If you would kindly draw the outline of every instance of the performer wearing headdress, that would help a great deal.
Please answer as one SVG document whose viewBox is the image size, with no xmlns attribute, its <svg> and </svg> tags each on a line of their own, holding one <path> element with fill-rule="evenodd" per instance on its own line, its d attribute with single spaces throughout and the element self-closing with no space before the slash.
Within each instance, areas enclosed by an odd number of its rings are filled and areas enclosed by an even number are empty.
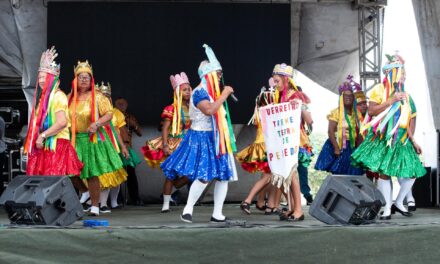
<svg viewBox="0 0 440 264">
<path fill-rule="evenodd" d="M 171 84 L 174 90 L 174 99 L 173 104 L 166 107 L 165 108 L 162 113 L 163 122 L 162 129 L 162 136 L 146 142 L 146 145 L 141 149 L 144 154 L 144 157 L 150 167 L 154 168 L 159 167 L 166 157 L 173 153 L 179 145 L 190 126 L 189 107 L 189 103 L 191 95 L 191 88 L 189 80 L 186 74 L 183 71 L 181 74 L 171 75 L 170 78 Z M 163 188 L 163 206 L 161 212 L 166 213 L 170 211 L 169 206 L 171 199 L 171 194 L 173 186 L 179 188 L 188 183 L 188 177 L 176 177 L 174 178 L 166 178 Z"/>
<path fill-rule="evenodd" d="M 70 137 L 69 130 L 70 122 L 68 114 L 68 102 L 65 93 L 59 89 L 59 83 L 60 65 L 55 63 L 55 59 L 58 54 L 53 46 L 51 49 L 44 52 L 41 57 L 37 84 L 35 89 L 32 112 L 29 125 L 24 151 L 28 154 L 27 175 L 36 175 L 51 176 L 70 175 L 79 176 L 83 165 L 79 160 L 77 155 L 70 143 Z"/>
<path fill-rule="evenodd" d="M 384 196 L 386 203 L 383 214 L 380 219 L 385 220 L 391 219 L 391 214 L 396 211 L 405 216 L 412 216 L 403 205 L 404 198 L 411 189 L 415 179 L 425 175 L 426 171 L 422 165 L 417 154 L 421 154 L 421 148 L 416 142 L 414 136 L 416 116 L 416 108 L 413 99 L 405 90 L 405 74 L 404 61 L 401 56 L 397 55 L 391 56 L 387 55 L 388 63 L 382 68 L 385 75 L 383 82 L 377 85 L 371 93 L 368 112 L 373 118 L 369 123 L 365 125 L 362 129 L 369 129 L 368 134 L 363 142 L 352 155 L 352 160 L 355 165 L 363 167 L 380 174 L 378 182 L 378 187 Z M 392 204 L 392 185 L 390 177 L 398 177 L 401 184 L 400 191 L 394 204 Z"/>
<path fill-rule="evenodd" d="M 72 124 L 71 128 L 72 144 L 75 148 L 78 154 L 79 159 L 84 163 L 84 167 L 81 173 L 81 179 L 87 180 L 92 206 L 90 209 L 90 215 L 99 215 L 99 198 L 100 188 L 104 189 L 109 188 L 116 187 L 126 180 L 127 175 L 125 171 L 121 160 L 118 154 L 119 149 L 116 138 L 116 133 L 113 132 L 109 124 L 113 116 L 113 108 L 108 98 L 95 89 L 92 67 L 87 61 L 78 63 L 74 70 L 75 77 L 72 83 L 72 90 L 69 96 L 69 107 Z M 85 192 L 87 189 L 83 184 L 79 191 Z M 76 184 L 80 185 L 83 181 L 80 181 Z"/>
<path fill-rule="evenodd" d="M 356 143 L 363 136 L 359 134 L 361 122 L 363 121 L 362 113 L 358 109 L 357 102 L 354 97 L 354 91 L 359 91 L 362 89 L 360 85 L 354 81 L 352 76 L 350 74 L 344 83 L 339 86 L 339 104 L 338 108 L 332 110 L 327 117 L 329 121 L 328 130 L 329 139 L 324 144 L 315 165 L 315 169 L 330 172 L 333 174 L 352 175 L 362 175 L 364 171 L 351 165 L 350 156 L 356 147 Z"/>
<path fill-rule="evenodd" d="M 209 181 L 216 180 L 214 192 L 214 210 L 211 218 L 211 222 L 223 222 L 227 220 L 222 212 L 223 204 L 226 197 L 229 180 L 236 180 L 237 177 L 233 154 L 236 149 L 234 136 L 226 102 L 227 97 L 233 93 L 232 87 L 226 85 L 220 93 L 220 80 L 222 76 L 222 68 L 211 48 L 205 43 L 204 47 L 209 60 L 201 63 L 198 70 L 201 81 L 198 87 L 194 90 L 190 100 L 189 111 L 191 126 L 181 143 L 174 153 L 160 165 L 166 177 L 172 180 L 179 176 L 185 175 L 193 182 L 190 189 L 186 205 L 180 219 L 185 222 L 192 222 L 193 208 Z"/>
<path fill-rule="evenodd" d="M 262 176 L 254 185 L 245 200 L 240 204 L 240 209 L 246 213 L 251 215 L 250 205 L 254 196 L 270 184 L 271 176 L 270 170 L 267 158 L 266 149 L 259 114 L 259 108 L 274 103 L 274 91 L 270 89 L 268 90 L 263 87 L 256 99 L 256 103 L 253 116 L 249 124 L 251 123 L 257 126 L 256 137 L 254 143 L 253 143 L 236 154 L 236 158 L 241 165 L 243 169 L 251 173 L 261 172 Z M 265 210 L 264 205 L 260 207 L 257 203 L 256 207 L 261 210 Z"/>
<path fill-rule="evenodd" d="M 123 137 L 127 137 L 127 129 L 124 114 L 118 109 L 113 106 L 113 116 L 110 125 L 113 132 L 116 133 L 119 149 L 120 147 L 120 156 L 123 163 L 124 167 L 131 166 L 135 166 L 141 162 L 137 155 L 132 151 L 130 152 L 124 142 Z M 108 197 L 110 193 L 111 207 L 116 209 L 118 206 L 117 198 L 120 190 L 120 185 L 117 186 L 110 189 L 105 189 L 101 191 L 100 200 L 100 212 L 105 213 L 111 212 L 107 205 Z M 108 98 L 112 104 L 111 93 L 111 86 L 109 82 L 105 86 L 103 81 L 100 85 L 96 83 L 95 88 Z"/>
<path fill-rule="evenodd" d="M 308 110 L 308 105 L 311 101 L 306 94 L 297 88 L 293 80 L 293 68 L 290 66 L 283 63 L 275 65 L 273 72 L 273 78 L 277 89 L 275 93 L 275 100 L 280 103 L 298 100 L 302 101 L 300 135 L 300 144 L 298 156 L 298 173 L 300 178 L 307 179 L 308 175 L 307 167 L 309 166 L 312 154 L 312 148 L 310 144 L 309 135 L 311 131 L 311 126 L 313 122 L 311 114 Z M 291 190 L 291 195 L 293 195 L 293 210 L 286 215 L 281 215 L 280 220 L 300 221 L 304 219 L 301 206 L 300 183 L 296 173 L 292 178 L 292 182 L 290 186 Z M 307 190 L 302 190 L 306 200 L 311 199 L 310 188 Z"/>
</svg>

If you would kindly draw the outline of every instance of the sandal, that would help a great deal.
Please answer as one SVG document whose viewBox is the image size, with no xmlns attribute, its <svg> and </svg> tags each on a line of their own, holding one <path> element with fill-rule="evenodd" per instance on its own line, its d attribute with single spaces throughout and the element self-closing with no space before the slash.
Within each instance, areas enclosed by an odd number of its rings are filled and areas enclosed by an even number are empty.
<svg viewBox="0 0 440 264">
<path fill-rule="evenodd" d="M 280 221 L 288 221 L 289 218 L 292 217 L 293 213 L 293 211 L 287 212 L 289 211 L 284 211 L 280 213 L 279 216 Z"/>
<path fill-rule="evenodd" d="M 287 220 L 287 221 L 291 222 L 295 222 L 304 221 L 305 218 L 303 213 L 300 217 L 295 217 L 293 214 L 289 216 Z"/>
<path fill-rule="evenodd" d="M 267 207 L 266 204 L 262 206 L 259 206 L 257 202 L 255 205 L 255 206 L 258 210 L 263 211 L 265 211 Z"/>
<path fill-rule="evenodd" d="M 251 214 L 250 208 L 250 204 L 246 202 L 243 201 L 240 205 L 240 209 L 245 213 L 249 215 Z"/>
<path fill-rule="evenodd" d="M 279 212 L 278 208 L 276 208 L 266 207 L 265 212 L 265 213 L 263 214 L 268 215 L 278 214 Z"/>
</svg>

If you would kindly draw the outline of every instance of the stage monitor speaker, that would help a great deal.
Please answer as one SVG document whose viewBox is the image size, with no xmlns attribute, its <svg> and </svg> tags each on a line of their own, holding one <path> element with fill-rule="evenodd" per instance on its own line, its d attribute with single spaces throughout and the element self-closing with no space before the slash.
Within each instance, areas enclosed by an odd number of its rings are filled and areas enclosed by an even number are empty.
<svg viewBox="0 0 440 264">
<path fill-rule="evenodd" d="M 322 184 L 314 200 L 309 209 L 309 214 L 322 222 L 329 224 L 351 224 L 358 225 L 371 223 L 375 221 L 380 209 L 385 203 L 385 199 L 381 193 L 367 177 L 363 176 L 329 175 Z"/>
<path fill-rule="evenodd" d="M 0 203 L 5 209 L 12 224 L 38 225 L 67 226 L 73 223 L 84 215 L 83 209 L 79 201 L 78 197 L 70 180 L 68 177 L 40 176 L 17 176 L 9 183 L 6 189 L 0 198 Z"/>
</svg>

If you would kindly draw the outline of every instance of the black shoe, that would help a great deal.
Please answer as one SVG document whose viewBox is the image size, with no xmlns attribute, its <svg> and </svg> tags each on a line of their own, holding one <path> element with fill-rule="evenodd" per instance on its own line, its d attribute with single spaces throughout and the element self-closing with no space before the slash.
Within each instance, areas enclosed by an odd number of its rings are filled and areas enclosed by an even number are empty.
<svg viewBox="0 0 440 264">
<path fill-rule="evenodd" d="M 192 223 L 192 215 L 190 214 L 186 214 L 184 215 L 180 215 L 180 219 L 184 222 L 188 223 Z"/>
<path fill-rule="evenodd" d="M 380 216 L 380 218 L 378 219 L 383 220 L 391 220 L 391 214 L 387 216 Z"/>
<path fill-rule="evenodd" d="M 305 217 L 303 213 L 300 217 L 295 217 L 293 214 L 289 216 L 287 220 L 287 221 L 291 222 L 295 222 L 304 221 Z"/>
<path fill-rule="evenodd" d="M 100 213 L 111 213 L 110 207 L 109 209 L 107 206 L 102 206 L 104 207 L 100 207 Z"/>
<path fill-rule="evenodd" d="M 225 218 L 224 220 L 220 220 L 215 218 L 211 216 L 210 222 L 213 223 L 222 223 L 232 220 L 226 217 Z"/>
<path fill-rule="evenodd" d="M 86 204 L 88 203 L 83 203 L 85 204 L 82 204 L 83 210 L 83 212 L 89 212 L 91 209 L 91 205 Z"/>
<path fill-rule="evenodd" d="M 305 198 L 307 202 L 307 206 L 310 206 L 313 202 L 313 196 L 311 195 L 303 197 Z"/>
<path fill-rule="evenodd" d="M 402 215 L 407 217 L 411 217 L 413 214 L 407 211 L 408 212 L 403 211 L 400 209 L 394 204 L 393 204 L 391 208 L 391 210 L 392 214 L 396 212 L 398 212 Z"/>
<path fill-rule="evenodd" d="M 168 213 L 172 210 L 169 209 L 165 209 L 167 210 L 161 210 L 161 213 Z"/>
<path fill-rule="evenodd" d="M 408 211 L 412 212 L 416 211 L 417 208 L 415 203 L 413 202 L 409 202 L 408 205 Z"/>
</svg>

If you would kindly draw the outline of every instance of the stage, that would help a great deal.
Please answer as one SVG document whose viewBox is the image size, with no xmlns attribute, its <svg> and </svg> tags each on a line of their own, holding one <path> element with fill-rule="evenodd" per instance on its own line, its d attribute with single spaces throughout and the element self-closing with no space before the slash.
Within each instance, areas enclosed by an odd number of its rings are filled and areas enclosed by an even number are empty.
<svg viewBox="0 0 440 264">
<path fill-rule="evenodd" d="M 266 216 L 252 206 L 253 214 L 248 216 L 241 212 L 238 204 L 226 204 L 223 213 L 233 220 L 226 224 L 210 224 L 209 219 L 212 212 L 212 205 L 203 205 L 195 207 L 192 224 L 183 223 L 178 219 L 183 207 L 172 207 L 172 212 L 165 214 L 160 213 L 160 206 L 126 207 L 101 216 L 97 218 L 85 217 L 83 219 L 107 219 L 111 227 L 101 228 L 83 228 L 81 220 L 66 228 L 39 226 L 11 226 L 3 209 L 0 214 L 0 263 L 174 263 L 218 263 L 227 261 L 231 263 L 279 263 L 283 261 L 302 263 L 438 263 L 440 256 L 439 250 L 440 224 L 439 209 L 417 209 L 414 216 L 409 218 L 397 215 L 390 221 L 379 221 L 375 224 L 360 226 L 329 226 L 314 219 L 306 213 L 306 220 L 298 223 L 280 222 L 277 215 Z M 307 213 L 308 207 L 303 208 Z"/>
</svg>

